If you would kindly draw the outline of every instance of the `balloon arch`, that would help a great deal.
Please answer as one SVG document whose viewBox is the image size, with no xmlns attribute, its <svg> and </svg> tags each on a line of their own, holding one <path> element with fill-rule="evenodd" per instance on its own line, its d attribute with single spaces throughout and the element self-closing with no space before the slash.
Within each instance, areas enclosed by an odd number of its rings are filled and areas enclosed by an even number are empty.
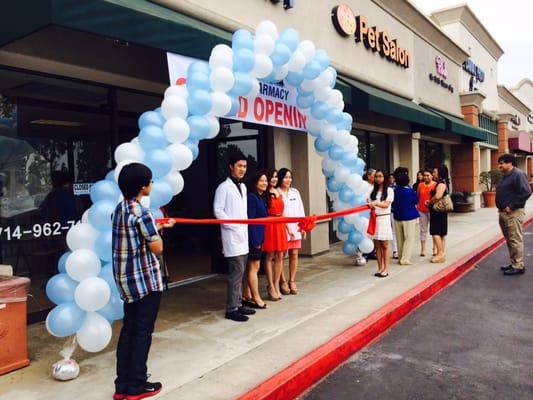
<svg viewBox="0 0 533 400">
<path fill-rule="evenodd" d="M 56 305 L 47 316 L 46 327 L 50 334 L 61 338 L 76 334 L 77 343 L 86 351 L 97 352 L 105 348 L 112 337 L 111 322 L 123 318 L 123 304 L 115 284 L 112 267 L 112 244 L 111 215 L 122 196 L 116 182 L 122 166 L 132 162 L 142 162 L 152 170 L 154 182 L 150 197 L 142 203 L 150 208 L 155 217 L 161 217 L 160 209 L 184 188 L 184 181 L 180 172 L 188 168 L 198 155 L 199 140 L 215 138 L 219 131 L 218 117 L 230 117 L 236 115 L 239 107 L 239 97 L 253 97 L 259 92 L 259 81 L 270 83 L 282 82 L 284 86 L 297 91 L 296 103 L 301 112 L 307 116 L 307 131 L 315 138 L 314 147 L 322 157 L 322 170 L 327 180 L 327 190 L 336 211 L 347 209 L 366 202 L 368 186 L 362 179 L 365 163 L 357 156 L 358 140 L 351 134 L 352 116 L 344 111 L 343 93 L 335 89 L 336 73 L 325 50 L 316 48 L 310 40 L 300 41 L 298 32 L 290 27 L 279 33 L 273 22 L 265 21 L 256 26 L 255 35 L 241 28 L 232 35 L 232 46 L 218 45 L 213 48 L 208 62 L 198 61 L 192 63 L 187 70 L 186 84 L 170 86 L 166 91 L 160 108 L 142 113 L 138 121 L 140 134 L 130 142 L 119 145 L 114 152 L 117 167 L 91 187 L 90 196 L 93 204 L 85 213 L 81 221 L 68 231 L 66 239 L 69 250 L 58 261 L 59 272 L 48 281 L 46 291 L 49 298 Z M 344 254 L 355 254 L 358 248 L 364 252 L 372 251 L 373 243 L 365 234 L 369 219 L 356 213 L 339 219 L 337 233 L 343 244 Z"/>
</svg>

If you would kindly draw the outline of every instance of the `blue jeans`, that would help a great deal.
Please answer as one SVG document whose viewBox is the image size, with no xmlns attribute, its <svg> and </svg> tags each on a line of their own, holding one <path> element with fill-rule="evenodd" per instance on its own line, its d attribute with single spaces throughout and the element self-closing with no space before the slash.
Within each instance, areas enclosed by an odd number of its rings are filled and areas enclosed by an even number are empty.
<svg viewBox="0 0 533 400">
<path fill-rule="evenodd" d="M 149 294 L 141 299 L 131 303 L 124 303 L 124 315 L 123 324 L 118 342 L 116 355 L 117 359 L 117 377 L 115 381 L 116 392 L 126 394 L 139 394 L 144 392 L 145 384 L 147 380 L 147 366 L 146 366 L 148 355 L 151 345 L 154 326 L 161 300 L 162 292 L 155 292 Z"/>
</svg>

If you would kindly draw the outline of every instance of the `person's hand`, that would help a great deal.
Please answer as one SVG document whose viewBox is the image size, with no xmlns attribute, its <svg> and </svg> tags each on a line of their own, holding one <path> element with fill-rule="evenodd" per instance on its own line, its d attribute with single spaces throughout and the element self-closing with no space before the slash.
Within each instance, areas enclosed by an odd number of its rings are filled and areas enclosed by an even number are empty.
<svg viewBox="0 0 533 400">
<path fill-rule="evenodd" d="M 513 212 L 512 211 L 512 210 L 508 205 L 503 211 L 508 214 L 509 213 Z"/>
<path fill-rule="evenodd" d="M 368 203 L 369 207 L 373 209 L 374 207 L 375 209 L 375 205 L 373 201 L 369 201 Z"/>
<path fill-rule="evenodd" d="M 163 229 L 164 228 L 172 228 L 175 224 L 176 223 L 175 219 L 172 218 L 168 220 L 167 223 L 161 225 Z"/>
</svg>

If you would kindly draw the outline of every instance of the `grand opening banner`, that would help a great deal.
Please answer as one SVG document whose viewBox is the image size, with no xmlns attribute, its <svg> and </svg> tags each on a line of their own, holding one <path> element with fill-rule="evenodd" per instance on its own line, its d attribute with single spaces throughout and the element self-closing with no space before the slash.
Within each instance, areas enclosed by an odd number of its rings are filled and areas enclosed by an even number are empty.
<svg viewBox="0 0 533 400">
<path fill-rule="evenodd" d="M 307 131 L 307 116 L 299 111 L 296 102 L 297 92 L 280 85 L 260 82 L 260 89 L 258 95 L 251 97 L 239 97 L 239 102 L 240 106 L 237 115 L 230 118 L 235 120 L 290 129 L 303 131 Z M 186 84 L 187 69 L 192 62 L 200 60 L 171 53 L 167 53 L 167 60 L 169 72 L 170 84 Z"/>
</svg>

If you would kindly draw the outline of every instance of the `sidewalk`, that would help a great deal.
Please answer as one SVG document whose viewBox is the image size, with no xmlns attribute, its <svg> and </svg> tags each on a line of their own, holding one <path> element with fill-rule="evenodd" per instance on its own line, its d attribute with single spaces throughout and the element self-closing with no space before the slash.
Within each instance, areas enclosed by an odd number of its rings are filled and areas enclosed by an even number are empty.
<svg viewBox="0 0 533 400">
<path fill-rule="evenodd" d="M 499 234 L 496 209 L 482 209 L 474 213 L 452 214 L 449 221 L 449 234 L 447 242 L 447 262 L 443 264 L 430 264 L 429 257 L 420 258 L 416 247 L 412 266 L 400 266 L 393 261 L 388 279 L 379 279 L 372 276 L 376 269 L 374 261 L 363 267 L 353 267 L 353 257 L 345 257 L 337 244 L 328 254 L 312 258 L 302 258 L 298 281 L 301 293 L 296 296 L 284 296 L 283 300 L 275 303 L 269 302 L 270 309 L 259 311 L 248 323 L 240 324 L 223 319 L 225 288 L 223 279 L 219 278 L 171 290 L 165 294 L 154 337 L 148 366 L 152 379 L 163 381 L 164 389 L 157 399 L 233 399 L 238 397 L 397 297 Z M 115 367 L 114 351 L 120 323 L 114 323 L 114 339 L 105 352 L 94 355 L 77 350 L 74 355 L 81 368 L 80 377 L 70 382 L 55 382 L 50 375 L 51 365 L 61 357 L 57 354 L 64 341 L 50 336 L 42 323 L 30 326 L 29 339 L 31 363 L 29 367 L 0 377 L 0 399 L 18 400 L 39 399 L 111 399 Z M 533 215 L 533 201 L 529 201 L 526 211 L 528 216 Z"/>
</svg>

